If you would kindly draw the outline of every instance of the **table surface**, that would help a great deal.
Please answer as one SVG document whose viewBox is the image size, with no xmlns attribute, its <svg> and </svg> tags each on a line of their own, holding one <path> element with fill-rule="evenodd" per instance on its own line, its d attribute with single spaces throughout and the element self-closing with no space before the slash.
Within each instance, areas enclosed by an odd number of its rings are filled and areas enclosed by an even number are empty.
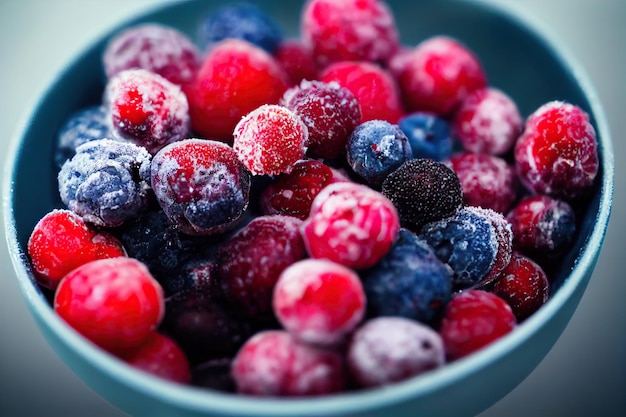
<svg viewBox="0 0 626 417">
<path fill-rule="evenodd" d="M 626 142 L 622 137 L 626 129 L 626 84 L 624 74 L 626 63 L 626 0 L 489 0 L 517 11 L 550 33 L 552 38 L 564 43 L 588 73 L 606 110 L 613 136 L 616 162 L 616 185 L 614 210 L 604 246 L 594 275 L 582 300 L 569 325 L 554 347 L 532 374 L 508 395 L 479 416 L 483 417 L 502 416 L 626 416 L 626 327 L 623 321 L 626 317 L 626 257 L 622 255 L 626 242 L 626 222 L 620 211 L 626 209 L 624 192 L 626 173 L 621 161 L 626 155 Z M 0 5 L 0 123 L 3 138 L 0 142 L 0 159 L 5 160 L 7 144 L 20 119 L 58 71 L 76 54 L 118 22 L 164 0 L 120 0 L 98 1 L 63 0 L 27 0 L 15 1 L 1 0 Z M 59 417 L 85 416 L 96 417 L 112 417 L 125 415 L 90 390 L 56 355 L 47 344 L 26 307 L 12 270 L 4 238 L 0 245 L 0 417 L 38 416 Z"/>
</svg>

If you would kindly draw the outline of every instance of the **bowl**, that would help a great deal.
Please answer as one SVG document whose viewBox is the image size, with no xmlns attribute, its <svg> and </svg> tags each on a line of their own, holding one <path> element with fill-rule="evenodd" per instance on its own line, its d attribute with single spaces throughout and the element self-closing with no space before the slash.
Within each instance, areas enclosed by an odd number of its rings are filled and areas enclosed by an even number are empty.
<svg viewBox="0 0 626 417">
<path fill-rule="evenodd" d="M 474 415 L 487 408 L 508 393 L 532 371 L 556 342 L 573 314 L 592 275 L 604 238 L 611 210 L 613 187 L 613 154 L 607 123 L 600 103 L 582 68 L 572 58 L 530 24 L 505 11 L 479 1 L 445 0 L 425 0 L 414 2 L 388 0 L 405 44 L 412 45 L 431 35 L 446 34 L 458 38 L 480 57 L 492 85 L 513 97 L 524 117 L 544 103 L 556 99 L 572 102 L 588 112 L 598 135 L 601 167 L 593 192 L 580 212 L 577 238 L 561 264 L 552 274 L 553 294 L 547 303 L 513 332 L 479 352 L 430 373 L 382 389 L 361 391 L 311 399 L 260 399 L 221 393 L 169 383 L 133 369 L 93 345 L 66 325 L 51 309 L 49 295 L 37 286 L 26 255 L 26 244 L 34 226 L 44 214 L 61 205 L 56 185 L 56 167 L 52 157 L 56 133 L 67 117 L 77 110 L 100 101 L 105 79 L 100 58 L 108 39 L 122 28 L 142 22 L 154 21 L 173 26 L 194 37 L 198 18 L 228 1 L 205 1 L 177 3 L 155 9 L 122 24 L 82 53 L 61 72 L 33 109 L 12 143 L 8 156 L 9 174 L 4 180 L 5 227 L 8 246 L 18 282 L 29 309 L 50 345 L 75 373 L 96 392 L 122 410 L 132 415 L 161 416 L 401 416 Z M 288 35 L 297 35 L 301 2 L 259 1 L 260 6 L 278 20 Z"/>
</svg>

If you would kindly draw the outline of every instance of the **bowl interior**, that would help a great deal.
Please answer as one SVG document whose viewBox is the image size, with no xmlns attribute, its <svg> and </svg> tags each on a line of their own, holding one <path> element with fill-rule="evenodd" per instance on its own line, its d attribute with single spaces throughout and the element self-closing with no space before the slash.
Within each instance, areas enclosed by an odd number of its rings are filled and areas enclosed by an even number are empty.
<svg viewBox="0 0 626 417">
<path fill-rule="evenodd" d="M 578 238 L 560 266 L 551 271 L 555 295 L 544 308 L 509 337 L 480 353 L 436 372 L 376 393 L 354 393 L 316 400 L 314 410 L 317 415 L 343 414 L 376 415 L 376 409 L 445 390 L 451 383 L 477 376 L 480 370 L 497 365 L 498 360 L 519 352 L 519 346 L 541 337 L 542 331 L 566 304 L 569 308 L 534 355 L 525 359 L 528 365 L 500 388 L 479 398 L 459 400 L 469 414 L 485 409 L 521 381 L 547 352 L 564 327 L 580 297 L 593 268 L 603 240 L 611 205 L 613 167 L 611 144 L 602 111 L 588 83 L 577 66 L 534 30 L 510 15 L 479 2 L 430 0 L 415 2 L 387 0 L 395 17 L 404 44 L 411 46 L 432 35 L 446 34 L 457 38 L 475 52 L 482 61 L 491 85 L 504 91 L 515 100 L 523 117 L 550 100 L 564 100 L 578 105 L 588 112 L 598 134 L 601 168 L 593 194 L 577 212 L 579 224 Z M 50 308 L 47 294 L 36 286 L 25 255 L 28 238 L 38 220 L 51 210 L 62 206 L 58 195 L 56 178 L 57 170 L 52 156 L 58 130 L 67 118 L 77 110 L 100 102 L 105 81 L 100 59 L 108 37 L 89 48 L 67 67 L 42 97 L 14 141 L 10 176 L 5 179 L 4 194 L 7 237 L 21 287 L 34 314 L 54 346 L 65 353 L 64 360 L 74 363 L 73 355 L 79 357 L 83 367 L 91 367 L 81 375 L 89 385 L 91 378 L 96 385 L 104 372 L 109 381 L 100 383 L 105 396 L 127 410 L 139 410 L 134 403 L 119 398 L 121 394 L 108 385 L 131 386 L 142 393 L 137 399 L 155 398 L 191 415 L 217 414 L 307 415 L 312 412 L 310 400 L 253 400 L 174 386 L 128 369 L 78 337 L 55 316 Z M 199 20 L 213 9 L 231 1 L 197 1 L 177 3 L 154 10 L 125 23 L 111 32 L 110 37 L 123 27 L 142 22 L 158 22 L 176 27 L 195 39 Z M 298 19 L 303 3 L 298 1 L 259 1 L 260 6 L 277 19 L 288 36 L 298 36 Z M 507 370 L 499 369 L 494 374 L 506 381 Z M 396 408 L 398 415 L 417 410 Z"/>
</svg>

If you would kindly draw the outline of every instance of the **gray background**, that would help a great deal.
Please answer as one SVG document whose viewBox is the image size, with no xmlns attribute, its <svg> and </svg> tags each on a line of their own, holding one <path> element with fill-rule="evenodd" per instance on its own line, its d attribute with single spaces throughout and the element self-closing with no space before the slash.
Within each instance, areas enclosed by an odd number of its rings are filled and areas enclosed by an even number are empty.
<svg viewBox="0 0 626 417">
<path fill-rule="evenodd" d="M 626 174 L 622 160 L 625 155 L 626 63 L 626 0 L 499 0 L 500 4 L 511 7 L 550 33 L 552 38 L 564 43 L 589 74 L 605 107 L 613 135 L 616 163 L 616 188 L 614 209 L 605 244 L 594 275 L 576 313 L 561 338 L 537 369 L 511 393 L 480 416 L 625 416 L 626 412 L 626 269 L 626 225 L 622 215 L 626 203 L 624 193 Z M 20 0 L 0 0 L 0 160 L 5 160 L 6 146 L 20 119 L 58 71 L 75 55 L 119 21 L 163 0 Z M 26 308 L 11 268 L 4 239 L 1 240 L 0 251 L 0 417 L 26 416 L 71 417 L 75 416 L 110 417 L 123 415 L 83 384 L 47 345 Z"/>
</svg>

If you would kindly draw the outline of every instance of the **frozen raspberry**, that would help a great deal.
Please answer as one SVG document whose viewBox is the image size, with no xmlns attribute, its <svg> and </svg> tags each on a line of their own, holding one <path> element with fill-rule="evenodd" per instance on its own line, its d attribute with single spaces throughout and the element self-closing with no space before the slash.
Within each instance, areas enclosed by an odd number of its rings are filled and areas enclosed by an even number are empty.
<svg viewBox="0 0 626 417">
<path fill-rule="evenodd" d="M 536 195 L 523 198 L 511 211 L 506 217 L 511 224 L 513 232 L 513 241 L 515 249 L 534 258 L 539 255 L 543 257 L 562 253 L 572 242 L 577 228 L 574 208 L 567 202 L 547 196 Z"/>
<path fill-rule="evenodd" d="M 387 176 L 413 157 L 412 150 L 408 139 L 399 126 L 382 120 L 372 120 L 360 124 L 351 134 L 346 145 L 346 155 L 348 164 L 355 173 L 365 180 L 367 184 L 378 189 Z"/>
<path fill-rule="evenodd" d="M 515 161 L 517 172 L 523 184 L 530 190 L 539 194 L 546 194 L 557 198 L 574 199 L 584 196 L 593 184 L 599 169 L 599 162 L 595 130 L 589 120 L 588 114 L 580 108 L 572 104 L 556 101 L 544 104 L 526 119 L 525 130 L 515 144 Z"/>
<path fill-rule="evenodd" d="M 453 271 L 435 256 L 432 249 L 424 241 L 419 239 L 411 232 L 406 229 L 400 229 L 397 239 L 387 254 L 373 267 L 361 273 L 361 277 L 367 297 L 367 309 L 369 317 L 388 316 L 400 316 L 426 323 L 432 322 L 438 319 L 452 294 L 452 279 Z"/>
<path fill-rule="evenodd" d="M 273 330 L 258 333 L 246 342 L 240 350 L 232 363 L 232 374 L 239 393 L 243 394 L 268 397 L 283 396 L 315 396 L 335 393 L 343 391 L 346 385 L 346 378 L 342 356 L 335 351 L 314 347 L 300 342 L 287 332 L 283 331 Z"/>
<path fill-rule="evenodd" d="M 108 118 L 107 109 L 101 105 L 96 105 L 82 109 L 73 114 L 68 118 L 59 131 L 55 153 L 55 162 L 60 169 L 64 163 L 75 155 L 77 147 L 89 141 L 111 137 L 111 127 Z"/>
<path fill-rule="evenodd" d="M 321 71 L 320 80 L 329 83 L 334 81 L 351 91 L 358 101 L 361 107 L 361 122 L 372 120 L 384 120 L 394 124 L 403 116 L 404 112 L 399 90 L 394 78 L 384 69 L 372 63 L 362 62 L 342 61 L 330 65 Z"/>
<path fill-rule="evenodd" d="M 272 318 L 272 296 L 276 282 L 285 268 L 305 257 L 305 248 L 299 229 L 302 221 L 293 217 L 275 215 L 257 217 L 223 244 L 217 256 L 217 273 L 227 298 L 242 316 L 255 321 L 264 321 Z"/>
<path fill-rule="evenodd" d="M 399 213 L 403 226 L 417 232 L 425 224 L 451 215 L 462 205 L 462 189 L 458 178 L 454 172 L 442 163 L 427 158 L 419 158 L 407 161 L 396 170 L 387 176 L 382 185 L 382 193 L 393 202 Z"/>
<path fill-rule="evenodd" d="M 314 199 L 309 216 L 303 224 L 302 232 L 308 253 L 312 258 L 324 258 L 349 267 L 359 269 L 371 267 L 385 255 L 392 245 L 400 226 L 399 218 L 395 207 L 386 197 L 364 185 L 347 182 L 329 184 Z"/>
<path fill-rule="evenodd" d="M 361 321 L 364 316 L 366 299 L 359 276 L 351 269 L 324 259 L 307 259 L 292 264 L 282 272 L 274 290 L 273 305 L 276 316 L 285 329 L 298 339 L 308 343 L 325 346 L 336 345 L 346 340 L 347 335 L 351 333 Z"/>
<path fill-rule="evenodd" d="M 472 92 L 462 101 L 454 116 L 452 123 L 452 129 L 455 136 L 461 143 L 466 150 L 477 153 L 485 153 L 495 155 L 502 155 L 511 150 L 516 140 L 521 133 L 523 125 L 522 117 L 514 101 L 506 93 L 492 87 L 487 87 Z"/>
<path fill-rule="evenodd" d="M 314 80 L 318 79 L 318 69 L 312 53 L 311 49 L 299 39 L 288 39 L 282 41 L 275 50 L 273 55 L 288 76 L 291 86 L 295 86 L 306 80 Z"/>
<path fill-rule="evenodd" d="M 325 66 L 332 62 L 343 61 L 356 61 L 385 62 L 399 47 L 399 37 L 392 12 L 388 7 L 385 2 L 377 0 L 311 0 L 306 4 L 301 17 L 301 32 L 303 40 L 312 46 L 314 55 L 321 66 Z"/>
<path fill-rule="evenodd" d="M 234 139 L 233 148 L 239 159 L 253 175 L 276 175 L 290 172 L 297 161 L 304 158 L 306 144 L 308 140 L 308 130 L 298 115 L 283 106 L 269 104 L 261 106 L 241 119 L 234 129 Z"/>
<path fill-rule="evenodd" d="M 494 284 L 493 293 L 507 302 L 516 316 L 518 323 L 529 317 L 547 302 L 550 292 L 550 286 L 547 275 L 541 267 L 531 259 L 515 251 L 509 264 L 503 271 L 501 275 Z"/>
<path fill-rule="evenodd" d="M 173 339 L 154 331 L 142 345 L 120 355 L 125 362 L 135 368 L 167 380 L 183 384 L 188 384 L 191 380 L 191 372 L 189 363 L 184 353 Z"/>
<path fill-rule="evenodd" d="M 310 159 L 297 162 L 289 174 L 281 174 L 270 184 L 264 189 L 260 197 L 263 213 L 268 214 L 280 214 L 293 216 L 303 220 L 308 217 L 313 200 L 324 187 L 332 183 L 347 181 L 335 170 L 319 161 Z"/>
<path fill-rule="evenodd" d="M 249 204 L 250 175 L 239 161 L 235 153 L 231 147 L 221 142 L 201 139 L 187 139 L 169 145 L 154 156 L 151 169 L 151 181 L 157 200 L 170 220 L 174 224 L 184 233 L 192 235 L 215 235 L 234 228 Z"/>
<path fill-rule="evenodd" d="M 275 104 L 279 101 L 289 84 L 287 75 L 274 57 L 262 49 L 242 40 L 228 39 L 215 44 L 208 52 L 193 82 L 183 87 L 189 101 L 191 120 L 193 131 L 206 138 L 232 143 L 233 130 L 241 118 L 263 104 Z"/>
<path fill-rule="evenodd" d="M 243 40 L 262 48 L 268 52 L 273 53 L 282 40 L 282 31 L 277 21 L 267 14 L 260 8 L 250 3 L 239 3 L 221 7 L 207 17 L 202 23 L 200 29 L 200 41 L 209 48 L 215 43 L 227 39 L 238 39 Z"/>
<path fill-rule="evenodd" d="M 455 296 L 448 304 L 441 325 L 440 334 L 444 342 L 447 359 L 455 360 L 466 356 L 488 345 L 512 331 L 517 325 L 515 316 L 507 303 L 496 295 L 482 290 L 466 290 Z"/>
<path fill-rule="evenodd" d="M 124 257 L 118 257 L 91 261 L 71 271 L 60 283 L 55 294 L 53 306 L 55 312 L 73 328 L 92 342 L 111 353 L 121 352 L 138 346 L 145 342 L 161 321 L 164 314 L 164 301 L 162 289 L 143 264 L 135 259 Z"/>
<path fill-rule="evenodd" d="M 103 63 L 106 75 L 110 78 L 125 70 L 136 68 L 144 69 L 158 74 L 174 84 L 181 85 L 191 81 L 200 65 L 200 53 L 194 44 L 186 35 L 174 28 L 153 23 L 147 23 L 134 26 L 122 31 L 112 38 L 106 47 L 103 56 Z"/>
<path fill-rule="evenodd" d="M 84 222 L 80 216 L 70 210 L 56 209 L 42 217 L 35 226 L 29 238 L 27 248 L 34 274 L 39 284 L 54 291 L 63 277 L 72 270 L 93 260 L 121 256 L 125 256 L 125 252 L 121 243 L 113 236 L 98 230 Z"/>
<path fill-rule="evenodd" d="M 86 221 L 99 226 L 112 227 L 117 226 L 137 216 L 148 207 L 150 194 L 150 174 L 151 156 L 146 149 L 128 142 L 122 142 L 109 139 L 101 139 L 88 142 L 77 148 L 76 155 L 65 163 L 58 174 L 58 182 L 60 198 L 67 207 L 81 216 Z"/>
<path fill-rule="evenodd" d="M 190 132 L 190 123 L 189 106 L 186 98 L 180 87 L 157 74 L 143 69 L 130 69 L 121 72 L 110 79 L 107 84 L 105 94 L 105 104 L 109 112 L 112 125 L 112 131 L 115 137 L 128 140 L 146 148 L 152 155 L 168 144 L 186 138 Z"/>
<path fill-rule="evenodd" d="M 487 86 L 487 79 L 479 59 L 468 48 L 452 38 L 444 36 L 435 36 L 426 39 L 417 45 L 413 51 L 411 58 L 404 66 L 398 78 L 399 85 L 407 107 L 409 111 L 429 111 L 441 116 L 448 116 L 464 100 L 466 96 L 476 90 Z"/>
<path fill-rule="evenodd" d="M 477 206 L 492 209 L 500 213 L 507 213 L 517 197 L 518 185 L 515 168 L 504 159 L 498 156 L 486 154 L 479 154 L 471 152 L 459 152 L 443 162 L 458 175 L 463 192 L 463 200 L 466 205 Z"/>
<path fill-rule="evenodd" d="M 429 327 L 409 319 L 398 317 L 379 317 L 369 321 L 356 331 L 349 345 L 347 356 L 347 364 L 351 375 L 361 387 L 378 387 L 405 380 L 437 368 L 445 364 L 445 352 L 443 342 L 439 334 Z"/>
<path fill-rule="evenodd" d="M 231 393 L 235 393 L 236 389 L 235 383 L 231 374 L 231 358 L 220 358 L 216 359 L 212 359 L 197 365 L 192 368 L 192 384 L 202 388 Z"/>
<path fill-rule="evenodd" d="M 437 161 L 441 161 L 447 158 L 451 155 L 453 148 L 453 141 L 448 122 L 446 120 L 431 113 L 423 112 L 414 112 L 399 119 L 398 124 L 407 137 L 411 146 L 414 158 L 428 158 Z"/>
<path fill-rule="evenodd" d="M 307 153 L 310 157 L 332 159 L 337 158 L 343 155 L 348 137 L 361 121 L 361 112 L 359 102 L 350 90 L 334 82 L 328 83 L 317 81 L 303 81 L 300 85 L 287 90 L 280 103 L 290 109 L 301 118 L 308 130 Z"/>
</svg>

